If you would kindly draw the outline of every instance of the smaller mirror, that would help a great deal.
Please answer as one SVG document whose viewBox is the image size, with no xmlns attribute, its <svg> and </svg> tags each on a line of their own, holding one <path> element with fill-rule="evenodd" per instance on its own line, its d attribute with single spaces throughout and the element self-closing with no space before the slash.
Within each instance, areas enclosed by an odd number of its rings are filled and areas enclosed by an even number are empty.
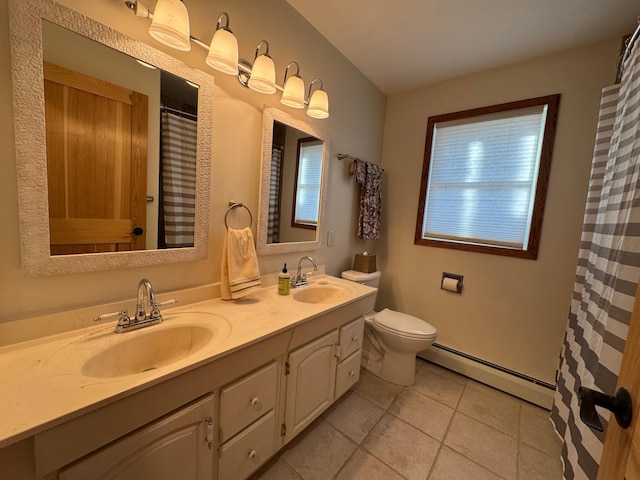
<svg viewBox="0 0 640 480">
<path fill-rule="evenodd" d="M 257 249 L 259 254 L 272 254 L 313 250 L 319 248 L 324 212 L 328 167 L 327 153 L 328 143 L 325 137 L 304 122 L 296 119 L 277 109 L 265 106 L 263 117 L 262 167 Z"/>
</svg>

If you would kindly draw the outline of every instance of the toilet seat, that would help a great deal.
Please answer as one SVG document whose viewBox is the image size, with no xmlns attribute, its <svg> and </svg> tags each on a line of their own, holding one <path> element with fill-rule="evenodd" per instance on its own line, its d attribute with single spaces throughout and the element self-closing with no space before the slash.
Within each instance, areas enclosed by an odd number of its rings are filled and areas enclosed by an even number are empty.
<svg viewBox="0 0 640 480">
<path fill-rule="evenodd" d="M 378 328 L 392 334 L 408 338 L 423 339 L 435 339 L 437 334 L 436 328 L 424 321 L 416 317 L 406 314 L 388 309 L 384 309 L 373 316 L 372 321 Z"/>
</svg>

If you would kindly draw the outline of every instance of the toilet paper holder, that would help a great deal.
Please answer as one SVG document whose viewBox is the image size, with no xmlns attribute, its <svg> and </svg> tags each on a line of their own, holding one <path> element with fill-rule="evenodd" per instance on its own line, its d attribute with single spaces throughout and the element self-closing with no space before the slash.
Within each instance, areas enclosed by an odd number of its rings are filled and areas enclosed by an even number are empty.
<svg viewBox="0 0 640 480">
<path fill-rule="evenodd" d="M 441 289 L 447 291 L 454 293 L 461 294 L 463 287 L 463 275 L 455 274 L 446 272 L 442 272 Z"/>
</svg>

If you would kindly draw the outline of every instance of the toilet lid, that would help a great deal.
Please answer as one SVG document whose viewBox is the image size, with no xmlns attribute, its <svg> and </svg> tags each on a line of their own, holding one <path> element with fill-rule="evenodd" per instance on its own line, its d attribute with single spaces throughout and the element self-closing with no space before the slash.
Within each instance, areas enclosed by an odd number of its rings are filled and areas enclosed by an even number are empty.
<svg viewBox="0 0 640 480">
<path fill-rule="evenodd" d="M 373 323 L 382 329 L 397 335 L 414 338 L 435 338 L 437 333 L 436 328 L 424 321 L 413 316 L 387 309 L 384 309 L 373 317 Z"/>
</svg>

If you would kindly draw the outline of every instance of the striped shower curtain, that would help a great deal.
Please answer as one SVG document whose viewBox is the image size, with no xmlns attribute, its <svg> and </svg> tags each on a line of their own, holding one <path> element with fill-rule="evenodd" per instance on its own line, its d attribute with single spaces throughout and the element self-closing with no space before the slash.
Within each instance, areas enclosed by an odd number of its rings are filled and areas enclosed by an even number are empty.
<svg viewBox="0 0 640 480">
<path fill-rule="evenodd" d="M 197 129 L 197 122 L 165 111 L 161 113 L 162 139 L 162 180 L 165 242 L 166 248 L 189 247 L 194 246 L 195 211 L 196 161 Z"/>
<path fill-rule="evenodd" d="M 579 416 L 578 389 L 581 385 L 611 394 L 615 391 L 640 271 L 640 50 L 637 46 L 627 62 L 621 84 L 603 89 L 591 175 L 578 262 L 568 323 L 562 352 L 556 392 L 551 418 L 557 431 L 564 441 L 562 456 L 564 467 L 564 479 L 596 479 L 605 434 L 593 431 L 581 422 Z"/>
<path fill-rule="evenodd" d="M 273 146 L 272 153 L 270 179 L 269 202 L 269 209 L 267 225 L 267 243 L 279 243 L 280 205 L 281 188 L 282 168 L 282 164 L 284 151 L 283 147 L 277 146 Z"/>
</svg>

